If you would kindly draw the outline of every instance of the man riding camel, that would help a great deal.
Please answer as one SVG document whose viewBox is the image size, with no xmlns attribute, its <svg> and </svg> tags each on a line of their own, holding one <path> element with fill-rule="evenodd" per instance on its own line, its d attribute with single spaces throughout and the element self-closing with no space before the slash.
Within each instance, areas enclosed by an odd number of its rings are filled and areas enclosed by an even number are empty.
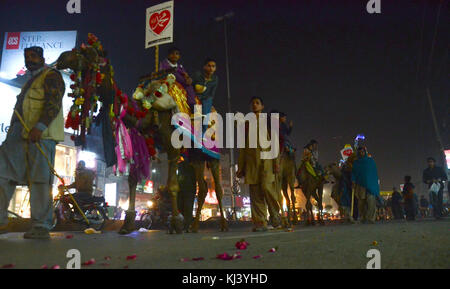
<svg viewBox="0 0 450 289">
<path fill-rule="evenodd" d="M 319 176 L 324 174 L 324 171 L 321 165 L 319 164 L 318 159 L 319 154 L 318 153 L 318 143 L 317 141 L 313 139 L 304 147 L 302 158 L 302 162 L 307 162 L 308 164 L 307 166 L 308 172 L 314 176 Z M 297 173 L 297 176 L 299 176 L 299 173 Z M 300 179 L 299 182 L 300 184 Z"/>
</svg>

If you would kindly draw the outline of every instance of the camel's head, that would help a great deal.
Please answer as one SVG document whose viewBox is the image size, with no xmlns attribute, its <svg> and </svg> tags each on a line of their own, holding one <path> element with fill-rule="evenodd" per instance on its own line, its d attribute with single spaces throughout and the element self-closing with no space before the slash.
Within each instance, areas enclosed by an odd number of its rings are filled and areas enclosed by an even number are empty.
<svg viewBox="0 0 450 289">
<path fill-rule="evenodd" d="M 82 46 L 81 48 L 75 49 L 68 51 L 63 52 L 59 57 L 57 61 L 57 69 L 59 70 L 66 69 L 70 69 L 74 71 L 82 71 L 86 69 L 90 63 L 98 62 L 99 55 L 96 49 L 92 47 L 86 46 Z"/>
<path fill-rule="evenodd" d="M 327 175 L 331 175 L 335 178 L 339 178 L 341 175 L 341 170 L 337 163 L 333 162 L 325 167 L 325 172 Z"/>
<path fill-rule="evenodd" d="M 154 80 L 152 81 L 144 87 L 140 86 L 136 89 L 133 95 L 134 99 L 141 102 L 143 107 L 147 109 L 154 108 L 160 111 L 164 111 L 173 109 L 177 107 L 177 104 L 169 93 L 169 88 L 173 84 L 175 80 L 169 74 L 166 79 L 160 80 Z"/>
</svg>

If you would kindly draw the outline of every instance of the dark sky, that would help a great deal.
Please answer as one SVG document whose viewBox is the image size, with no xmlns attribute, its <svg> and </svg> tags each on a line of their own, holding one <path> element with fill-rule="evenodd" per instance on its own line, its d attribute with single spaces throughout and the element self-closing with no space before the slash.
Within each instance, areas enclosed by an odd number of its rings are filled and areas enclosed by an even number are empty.
<svg viewBox="0 0 450 289">
<path fill-rule="evenodd" d="M 382 189 L 388 190 L 401 183 L 405 174 L 413 175 L 414 182 L 420 183 L 419 175 L 426 165 L 425 157 L 434 155 L 442 165 L 425 92 L 425 84 L 429 83 L 444 144 L 449 148 L 449 60 L 448 55 L 450 30 L 449 19 L 449 1 L 427 0 L 382 0 L 382 14 L 368 14 L 365 9 L 366 1 L 333 0 L 297 1 L 193 1 L 175 0 L 175 45 L 182 50 L 182 62 L 191 74 L 200 67 L 207 55 L 217 59 L 220 84 L 214 104 L 222 112 L 226 110 L 226 89 L 223 26 L 211 20 L 216 16 L 235 11 L 229 27 L 232 111 L 248 112 L 248 99 L 255 94 L 265 99 L 266 110 L 277 109 L 286 112 L 295 124 L 293 138 L 300 149 L 312 138 L 319 140 L 321 163 L 326 164 L 339 160 L 339 151 L 344 144 L 351 143 L 358 132 L 366 135 L 368 148 L 377 162 Z M 92 32 L 98 36 L 107 50 L 116 72 L 116 79 L 123 90 L 132 94 L 138 77 L 152 71 L 154 67 L 153 49 L 144 50 L 145 28 L 145 9 L 161 1 L 119 0 L 82 0 L 82 14 L 70 15 L 65 11 L 66 0 L 40 1 L 0 0 L 0 39 L 3 44 L 4 31 L 77 30 L 79 42 L 86 41 L 87 33 Z M 431 62 L 431 74 L 427 73 L 439 2 L 443 2 Z M 163 57 L 169 45 L 163 45 L 160 50 Z"/>
</svg>

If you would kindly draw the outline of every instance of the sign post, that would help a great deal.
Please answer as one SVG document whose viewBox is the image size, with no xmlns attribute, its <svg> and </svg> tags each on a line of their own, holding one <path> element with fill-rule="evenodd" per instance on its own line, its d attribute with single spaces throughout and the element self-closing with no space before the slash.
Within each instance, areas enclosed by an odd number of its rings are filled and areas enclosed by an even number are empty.
<svg viewBox="0 0 450 289">
<path fill-rule="evenodd" d="M 159 71 L 159 45 L 173 42 L 173 21 L 174 1 L 168 1 L 163 3 L 149 7 L 146 11 L 146 31 L 145 48 L 155 47 L 155 72 Z"/>
</svg>

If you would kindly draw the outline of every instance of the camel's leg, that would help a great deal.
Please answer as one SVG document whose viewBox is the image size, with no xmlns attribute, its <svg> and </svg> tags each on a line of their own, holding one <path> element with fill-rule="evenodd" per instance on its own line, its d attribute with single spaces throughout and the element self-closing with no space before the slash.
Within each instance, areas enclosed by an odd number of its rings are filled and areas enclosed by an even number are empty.
<svg viewBox="0 0 450 289">
<path fill-rule="evenodd" d="M 183 216 L 179 213 L 178 206 L 177 197 L 179 190 L 179 186 L 176 173 L 178 165 L 177 166 L 178 158 L 177 156 L 174 158 L 169 158 L 169 165 L 168 174 L 167 187 L 169 191 L 171 197 L 172 205 L 172 217 L 170 223 L 170 231 L 175 230 L 177 234 L 181 234 L 183 230 Z M 172 155 L 167 154 L 171 157 Z"/>
<path fill-rule="evenodd" d="M 306 200 L 306 206 L 305 204 L 306 210 L 306 216 L 305 225 L 309 225 L 313 224 L 313 217 L 312 206 L 309 194 L 305 194 Z"/>
<path fill-rule="evenodd" d="M 196 215 L 194 221 L 191 226 L 191 231 L 195 233 L 197 233 L 198 232 L 201 213 L 202 208 L 206 197 L 207 191 L 207 186 L 205 181 L 203 177 L 204 177 L 204 169 L 205 163 L 202 161 L 194 161 L 192 164 L 194 168 L 196 181 L 198 185 L 198 189 L 197 206 Z"/>
<path fill-rule="evenodd" d="M 119 234 L 128 234 L 136 230 L 135 223 L 136 214 L 135 207 L 135 200 L 136 194 L 137 180 L 130 175 L 128 178 L 129 190 L 129 206 L 127 212 L 126 210 L 126 215 L 125 220 L 123 225 L 119 231 Z"/>
<path fill-rule="evenodd" d="M 281 215 L 280 214 L 281 219 L 281 223 L 283 228 L 288 228 L 290 227 L 289 222 L 287 218 L 286 213 L 284 210 L 283 205 L 283 198 L 281 186 L 281 173 L 279 173 L 275 175 L 275 188 L 277 196 L 277 201 L 280 209 Z"/>
<path fill-rule="evenodd" d="M 324 225 L 323 216 L 323 207 L 322 203 L 323 191 L 323 183 L 320 183 L 319 187 L 318 185 L 317 194 L 318 198 L 317 199 L 319 213 L 318 218 L 319 223 L 322 225 Z"/>
<path fill-rule="evenodd" d="M 290 204 L 291 204 L 289 195 L 288 190 L 288 185 L 285 179 L 286 178 L 282 178 L 281 182 L 282 187 L 282 191 L 283 195 L 286 200 L 287 212 L 287 218 L 288 226 L 290 227 L 292 223 L 291 221 L 292 215 L 292 213 L 290 207 L 291 207 Z M 283 205 L 282 203 L 280 204 L 282 212 L 284 209 L 283 210 Z"/>
<path fill-rule="evenodd" d="M 176 173 L 177 172 L 178 162 L 180 155 L 180 150 L 173 147 L 171 143 L 171 139 L 173 128 L 171 125 L 171 121 L 172 113 L 167 111 L 162 111 L 155 114 L 155 118 L 158 117 L 160 126 L 158 131 L 162 144 L 162 145 L 167 153 L 168 159 L 168 171 L 167 188 L 171 196 L 172 206 L 172 217 L 170 221 L 169 228 L 171 230 L 175 230 L 177 234 L 181 234 L 183 230 L 183 216 L 179 213 L 177 199 L 177 195 L 179 191 L 179 186 Z M 156 123 L 158 121 L 153 121 Z"/>
<path fill-rule="evenodd" d="M 289 208 L 289 210 L 292 210 L 292 222 L 295 226 L 298 222 L 298 220 L 297 213 L 295 207 L 296 203 L 295 192 L 295 177 L 296 169 L 295 160 L 295 156 L 289 158 L 289 164 L 287 168 L 286 169 L 288 170 L 287 175 L 286 181 L 288 186 L 290 190 L 290 201 L 292 208 Z M 287 195 L 287 190 L 288 188 L 286 188 L 286 193 Z"/>
<path fill-rule="evenodd" d="M 295 174 L 293 174 L 293 176 L 289 181 L 289 187 L 291 192 L 290 197 L 290 199 L 292 207 L 292 218 L 293 218 L 292 222 L 295 226 L 298 222 L 298 218 L 297 213 L 295 207 L 296 202 L 295 191 Z M 294 170 L 295 168 L 295 163 L 294 165 Z"/>
<path fill-rule="evenodd" d="M 218 204 L 220 212 L 221 217 L 220 226 L 220 230 L 223 231 L 227 231 L 229 230 L 228 226 L 224 213 L 222 201 L 223 195 L 223 190 L 221 185 L 220 176 L 220 164 L 219 160 L 212 160 L 209 162 L 211 171 L 213 177 L 216 194 L 218 200 Z"/>
<path fill-rule="evenodd" d="M 294 187 L 291 187 L 291 198 L 292 212 L 292 218 L 293 218 L 292 222 L 294 225 L 298 224 L 298 218 L 297 213 L 295 207 L 296 202 L 296 198 L 295 194 Z"/>
</svg>

